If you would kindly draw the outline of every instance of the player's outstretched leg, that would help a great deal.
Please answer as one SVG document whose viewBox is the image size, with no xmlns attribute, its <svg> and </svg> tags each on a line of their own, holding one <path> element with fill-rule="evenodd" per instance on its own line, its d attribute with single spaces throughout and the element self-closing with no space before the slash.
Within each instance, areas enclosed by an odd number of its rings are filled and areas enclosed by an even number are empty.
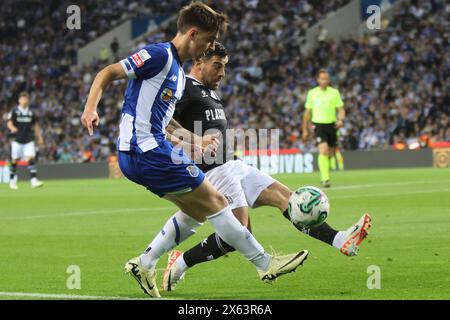
<svg viewBox="0 0 450 320">
<path fill-rule="evenodd" d="M 181 280 L 184 276 L 186 271 L 198 264 L 217 259 L 227 254 L 235 251 L 235 249 L 218 236 L 215 232 L 196 245 L 185 252 L 174 250 L 169 253 L 167 266 L 163 274 L 162 281 L 162 289 L 166 291 L 170 291 L 174 290 L 179 280 Z M 247 227 L 251 233 L 250 220 L 247 207 L 240 207 L 232 210 L 235 216 L 243 226 L 247 226 Z"/>
<path fill-rule="evenodd" d="M 182 212 L 179 211 L 169 218 L 165 225 L 148 246 L 144 253 L 139 256 L 129 260 L 125 265 L 125 271 L 131 274 L 139 284 L 145 293 L 153 297 L 160 297 L 156 282 L 156 265 L 161 255 L 168 251 L 195 233 L 195 228 L 203 224 Z"/>
<path fill-rule="evenodd" d="M 298 266 L 302 265 L 308 254 L 306 250 L 291 255 L 281 256 L 272 256 L 266 253 L 262 247 L 245 227 L 235 218 L 224 196 L 215 190 L 206 178 L 203 183 L 192 192 L 180 194 L 169 194 L 164 197 L 176 204 L 182 211 L 178 212 L 178 217 L 183 217 L 185 223 L 179 223 L 178 219 L 169 219 L 162 231 L 151 243 L 145 253 L 139 257 L 134 258 L 127 262 L 125 268 L 136 280 L 144 291 L 152 297 L 160 297 L 156 284 L 156 264 L 161 255 L 180 243 L 193 233 L 194 228 L 207 218 L 213 226 L 217 234 L 254 264 L 262 280 L 266 282 L 271 282 L 281 275 L 294 271 Z M 219 210 L 212 215 L 213 210 Z M 188 215 L 181 212 L 190 213 Z"/>
<path fill-rule="evenodd" d="M 226 198 L 213 187 L 207 179 L 196 189 L 192 192 L 175 196 L 175 198 L 171 195 L 170 199 L 183 211 L 196 218 L 206 213 L 208 221 L 211 223 L 219 237 L 246 257 L 250 262 L 254 264 L 262 280 L 267 282 L 271 282 L 281 275 L 293 271 L 304 262 L 307 256 L 306 250 L 294 254 L 278 257 L 267 254 L 261 246 L 245 226 L 240 223 L 233 214 L 227 202 Z M 211 215 L 210 211 L 219 209 Z"/>
<path fill-rule="evenodd" d="M 365 213 L 356 224 L 344 231 L 338 231 L 334 229 L 325 222 L 321 225 L 315 228 L 308 228 L 294 225 L 298 230 L 308 235 L 331 245 L 340 250 L 340 252 L 348 256 L 354 256 L 358 254 L 359 247 L 364 239 L 368 236 L 371 225 L 371 218 L 369 214 Z M 286 219 L 290 220 L 286 210 L 283 214 Z"/>
<path fill-rule="evenodd" d="M 293 224 L 298 230 L 310 236 L 334 247 L 347 256 L 352 256 L 356 255 L 362 242 L 367 236 L 371 227 L 371 220 L 370 215 L 366 213 L 355 225 L 344 231 L 337 231 L 325 222 L 316 228 L 309 228 L 298 226 Z M 278 182 L 274 182 L 271 186 L 267 188 L 261 193 L 256 201 L 256 205 L 267 205 L 279 208 L 280 211 L 283 212 L 283 216 L 290 221 L 290 218 L 287 209 L 289 199 L 291 192 L 286 186 Z"/>
<path fill-rule="evenodd" d="M 180 243 L 193 233 L 192 230 L 207 218 L 219 236 L 227 243 L 238 251 L 254 264 L 262 280 L 273 281 L 279 276 L 294 270 L 303 263 L 307 255 L 306 251 L 279 257 L 273 257 L 265 252 L 263 248 L 248 230 L 234 216 L 225 197 L 216 190 L 200 170 L 185 155 L 183 159 L 188 163 L 174 164 L 172 158 L 174 149 L 169 143 L 165 143 L 151 152 L 140 154 L 129 152 L 119 152 L 119 164 L 122 171 L 127 178 L 174 203 L 180 210 L 176 219 L 169 219 L 162 231 L 149 246 L 143 256 L 134 258 L 127 262 L 126 269 L 150 296 L 159 297 L 159 293 L 156 285 L 156 263 L 162 254 Z"/>
</svg>

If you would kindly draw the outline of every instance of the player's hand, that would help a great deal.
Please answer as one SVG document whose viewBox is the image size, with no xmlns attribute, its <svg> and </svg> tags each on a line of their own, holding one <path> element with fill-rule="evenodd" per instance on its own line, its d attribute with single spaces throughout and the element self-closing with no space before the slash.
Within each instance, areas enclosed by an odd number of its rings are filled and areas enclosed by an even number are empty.
<svg viewBox="0 0 450 320">
<path fill-rule="evenodd" d="M 343 121 L 342 120 L 338 120 L 335 124 L 335 127 L 338 129 L 342 128 L 344 125 Z"/>
<path fill-rule="evenodd" d="M 18 132 L 18 128 L 14 126 L 13 125 L 10 129 L 11 133 L 14 134 Z"/>
<path fill-rule="evenodd" d="M 190 147 L 190 155 L 192 160 L 196 163 L 201 162 L 204 153 L 204 149 L 202 146 L 195 144 L 191 144 Z"/>
<path fill-rule="evenodd" d="M 94 126 L 98 126 L 99 124 L 99 117 L 96 111 L 87 111 L 85 110 L 82 115 L 81 117 L 81 121 L 83 126 L 88 129 L 88 132 L 90 136 L 92 136 L 94 132 Z"/>
<path fill-rule="evenodd" d="M 308 132 L 306 131 L 305 130 L 302 134 L 302 141 L 305 142 L 308 140 L 309 136 Z"/>
<path fill-rule="evenodd" d="M 196 144 L 192 144 L 184 141 L 181 141 L 177 146 L 182 148 L 185 154 L 187 155 L 195 162 L 202 159 L 204 150 L 202 146 Z"/>
<path fill-rule="evenodd" d="M 214 156 L 217 151 L 220 141 L 219 137 L 221 134 L 222 133 L 218 133 L 210 135 L 205 135 L 202 140 L 202 146 L 204 150 L 204 152 L 209 152 Z"/>
<path fill-rule="evenodd" d="M 38 144 L 42 149 L 44 146 L 44 141 L 41 137 L 39 140 L 38 138 Z"/>
</svg>

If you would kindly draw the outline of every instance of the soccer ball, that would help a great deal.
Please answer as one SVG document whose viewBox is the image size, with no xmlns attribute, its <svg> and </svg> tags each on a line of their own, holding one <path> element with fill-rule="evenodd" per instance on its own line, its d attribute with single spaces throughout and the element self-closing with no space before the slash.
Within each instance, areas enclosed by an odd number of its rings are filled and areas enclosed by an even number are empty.
<svg viewBox="0 0 450 320">
<path fill-rule="evenodd" d="M 288 212 L 292 223 L 298 226 L 311 228 L 312 227 L 316 227 L 322 224 L 328 217 L 330 208 L 328 199 L 324 192 L 317 188 L 312 186 L 306 186 L 300 188 L 293 192 L 289 200 L 288 207 Z"/>
</svg>

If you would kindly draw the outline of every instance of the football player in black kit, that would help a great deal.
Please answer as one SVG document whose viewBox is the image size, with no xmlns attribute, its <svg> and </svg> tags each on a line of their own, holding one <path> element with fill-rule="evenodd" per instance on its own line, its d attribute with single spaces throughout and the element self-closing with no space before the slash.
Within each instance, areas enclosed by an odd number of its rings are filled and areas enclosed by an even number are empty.
<svg viewBox="0 0 450 320">
<path fill-rule="evenodd" d="M 227 122 L 223 106 L 219 97 L 215 92 L 225 75 L 225 67 L 228 62 L 228 54 L 226 49 L 221 43 L 216 43 L 214 50 L 207 53 L 194 61 L 190 73 L 186 78 L 186 84 L 183 98 L 177 103 L 174 117 L 181 126 L 198 135 L 214 134 L 214 130 L 221 133 L 222 139 L 216 153 L 216 163 L 205 160 L 199 166 L 205 173 L 211 183 L 228 199 L 233 212 L 240 222 L 251 230 L 248 207 L 269 206 L 276 207 L 288 219 L 288 201 L 292 191 L 287 187 L 263 172 L 246 164 L 241 160 L 233 157 L 234 150 L 227 150 L 226 139 Z M 163 290 L 169 291 L 174 289 L 177 283 L 184 275 L 187 270 L 197 264 L 218 258 L 235 250 L 216 234 L 211 234 L 208 238 L 184 253 L 174 250 L 169 254 L 168 264 L 163 276 Z M 366 238 L 371 224 L 369 215 L 365 214 L 357 223 L 345 231 L 338 231 L 329 226 L 326 222 L 315 228 L 307 229 L 295 226 L 301 231 L 336 248 L 349 257 L 357 254 L 359 245 Z M 202 131 L 197 133 L 199 124 Z"/>
<path fill-rule="evenodd" d="M 35 165 L 35 159 L 36 153 L 34 140 L 36 136 L 39 145 L 43 146 L 43 140 L 40 129 L 35 113 L 29 108 L 29 96 L 27 92 L 23 92 L 19 94 L 18 105 L 8 115 L 7 126 L 14 138 L 11 144 L 10 184 L 10 188 L 14 190 L 18 190 L 17 181 L 17 167 L 19 160 L 24 160 L 28 162 L 28 168 L 30 176 L 31 187 L 36 188 L 40 187 L 44 184 L 36 178 L 37 172 Z"/>
</svg>

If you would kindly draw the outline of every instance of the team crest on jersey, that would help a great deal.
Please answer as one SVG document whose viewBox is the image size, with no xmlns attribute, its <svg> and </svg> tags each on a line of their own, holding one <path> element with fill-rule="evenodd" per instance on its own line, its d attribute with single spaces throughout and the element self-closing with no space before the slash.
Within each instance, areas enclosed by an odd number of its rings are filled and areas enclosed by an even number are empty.
<svg viewBox="0 0 450 320">
<path fill-rule="evenodd" d="M 139 68 L 143 66 L 145 61 L 151 58 L 151 55 L 144 49 L 141 50 L 133 55 L 131 57 L 135 65 Z"/>
<path fill-rule="evenodd" d="M 168 88 L 166 88 L 162 91 L 161 96 L 160 96 L 163 101 L 167 102 L 172 98 L 173 94 L 172 90 Z"/>
<path fill-rule="evenodd" d="M 195 178 L 198 177 L 200 172 L 198 167 L 197 167 L 193 165 L 189 165 L 186 169 L 189 173 L 191 176 Z"/>
</svg>

